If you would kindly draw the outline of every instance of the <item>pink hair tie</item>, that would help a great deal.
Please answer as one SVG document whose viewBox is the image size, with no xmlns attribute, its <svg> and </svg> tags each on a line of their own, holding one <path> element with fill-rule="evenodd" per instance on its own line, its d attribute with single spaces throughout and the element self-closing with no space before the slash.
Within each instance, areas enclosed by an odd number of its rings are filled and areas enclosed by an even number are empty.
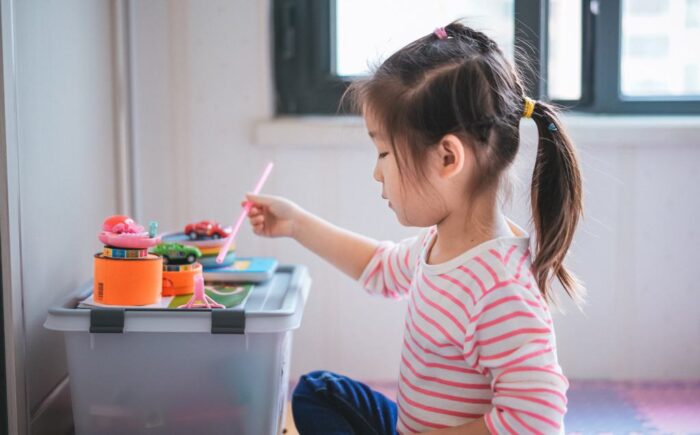
<svg viewBox="0 0 700 435">
<path fill-rule="evenodd" d="M 439 27 L 434 30 L 434 34 L 441 40 L 447 39 L 448 36 L 446 31 L 444 27 Z"/>
</svg>

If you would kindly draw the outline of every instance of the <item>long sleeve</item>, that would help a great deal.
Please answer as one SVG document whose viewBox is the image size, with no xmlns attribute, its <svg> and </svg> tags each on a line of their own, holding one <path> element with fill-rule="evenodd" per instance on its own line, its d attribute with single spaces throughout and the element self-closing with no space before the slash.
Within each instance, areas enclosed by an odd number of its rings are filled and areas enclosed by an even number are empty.
<svg viewBox="0 0 700 435">
<path fill-rule="evenodd" d="M 563 429 L 563 418 L 566 411 L 566 392 L 569 384 L 558 364 L 555 347 L 555 339 L 550 314 L 534 283 L 522 283 L 514 278 L 497 284 L 484 292 L 475 306 L 474 314 L 469 323 L 465 334 L 464 355 L 469 366 L 491 377 L 493 394 L 491 411 L 485 415 L 486 424 L 493 434 L 560 433 Z"/>
<path fill-rule="evenodd" d="M 398 299 L 404 297 L 408 294 L 416 263 L 427 237 L 430 233 L 431 229 L 426 229 L 416 236 L 397 242 L 384 241 L 380 243 L 358 280 L 364 289 L 373 294 L 378 294 L 390 298 Z"/>
</svg>

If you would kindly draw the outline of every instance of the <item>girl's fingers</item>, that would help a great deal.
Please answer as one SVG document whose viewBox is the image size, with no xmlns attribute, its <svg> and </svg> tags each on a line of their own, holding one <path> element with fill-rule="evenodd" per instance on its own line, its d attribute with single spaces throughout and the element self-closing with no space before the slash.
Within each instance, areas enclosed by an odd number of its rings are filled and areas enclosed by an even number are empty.
<svg viewBox="0 0 700 435">
<path fill-rule="evenodd" d="M 250 219 L 251 224 L 255 225 L 262 224 L 264 221 L 264 216 L 260 215 L 256 215 L 258 216 L 252 216 Z"/>
<path fill-rule="evenodd" d="M 250 210 L 256 209 L 260 210 L 263 206 L 263 204 L 258 203 L 254 202 L 250 202 L 250 206 Z M 246 207 L 246 206 L 249 202 L 250 201 L 242 201 L 241 203 L 241 207 Z"/>
<path fill-rule="evenodd" d="M 249 193 L 245 195 L 247 200 L 253 202 L 257 204 L 265 205 L 269 205 L 275 201 L 275 197 L 266 195 L 255 195 L 251 193 Z"/>
<path fill-rule="evenodd" d="M 252 217 L 260 215 L 263 215 L 265 212 L 265 210 L 261 208 L 255 207 L 249 211 L 248 216 Z"/>
</svg>

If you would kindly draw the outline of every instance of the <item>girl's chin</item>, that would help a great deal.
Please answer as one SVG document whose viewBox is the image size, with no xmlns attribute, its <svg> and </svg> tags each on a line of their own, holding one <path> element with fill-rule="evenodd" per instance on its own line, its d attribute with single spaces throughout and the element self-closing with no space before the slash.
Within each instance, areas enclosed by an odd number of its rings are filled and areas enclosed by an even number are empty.
<svg viewBox="0 0 700 435">
<path fill-rule="evenodd" d="M 397 219 L 401 225 L 406 226 L 410 226 L 410 225 L 405 216 L 397 210 L 392 207 L 391 207 L 393 212 L 394 212 Z"/>
</svg>

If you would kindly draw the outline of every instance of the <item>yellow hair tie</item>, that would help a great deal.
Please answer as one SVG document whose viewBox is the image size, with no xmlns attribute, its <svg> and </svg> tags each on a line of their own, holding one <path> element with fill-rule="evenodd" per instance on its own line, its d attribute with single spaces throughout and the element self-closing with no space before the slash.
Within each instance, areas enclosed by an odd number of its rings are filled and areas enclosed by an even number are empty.
<svg viewBox="0 0 700 435">
<path fill-rule="evenodd" d="M 523 117 L 527 118 L 531 118 L 535 108 L 535 101 L 532 99 L 528 97 L 524 97 L 524 106 Z"/>
</svg>

